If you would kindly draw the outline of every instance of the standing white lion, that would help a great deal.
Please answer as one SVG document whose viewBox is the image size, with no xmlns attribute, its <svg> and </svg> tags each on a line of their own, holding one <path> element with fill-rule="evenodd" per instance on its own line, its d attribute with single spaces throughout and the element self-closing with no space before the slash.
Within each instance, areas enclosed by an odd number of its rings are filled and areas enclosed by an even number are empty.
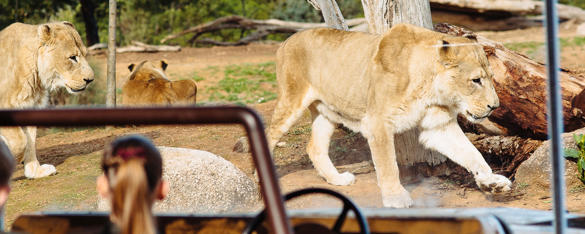
<svg viewBox="0 0 585 234">
<path fill-rule="evenodd" d="M 87 50 L 74 26 L 68 22 L 60 22 L 37 25 L 30 25 L 19 23 L 15 23 L 0 31 L 0 53 L 3 57 L 0 67 L 0 108 L 21 109 L 26 108 L 43 107 L 47 105 L 49 92 L 59 87 L 64 87 L 71 93 L 83 91 L 94 79 L 94 73 L 85 58 Z M 5 141 L 16 158 L 24 162 L 25 176 L 29 178 L 39 178 L 53 174 L 57 171 L 53 165 L 40 165 L 36 156 L 36 126 L 12 127 L 0 128 L 0 138 Z"/>
</svg>

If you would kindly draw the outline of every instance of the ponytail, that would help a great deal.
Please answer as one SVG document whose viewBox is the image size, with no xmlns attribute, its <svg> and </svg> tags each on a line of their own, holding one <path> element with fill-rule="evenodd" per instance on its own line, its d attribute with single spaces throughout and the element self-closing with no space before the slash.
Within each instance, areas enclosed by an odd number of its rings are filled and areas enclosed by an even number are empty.
<svg viewBox="0 0 585 234">
<path fill-rule="evenodd" d="M 147 177 L 144 166 L 144 160 L 139 158 L 133 158 L 118 164 L 116 175 L 109 178 L 112 192 L 112 208 L 113 220 L 121 229 L 121 234 L 138 234 L 136 233 L 152 234 L 156 233 L 151 211 L 152 197 L 152 193 L 149 189 Z M 114 167 L 109 170 L 116 170 Z"/>
</svg>

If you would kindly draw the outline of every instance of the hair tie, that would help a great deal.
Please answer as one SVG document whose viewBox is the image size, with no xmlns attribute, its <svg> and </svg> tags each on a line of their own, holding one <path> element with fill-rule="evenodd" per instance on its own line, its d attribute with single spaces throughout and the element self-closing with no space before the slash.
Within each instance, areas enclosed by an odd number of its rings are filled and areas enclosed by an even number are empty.
<svg viewBox="0 0 585 234">
<path fill-rule="evenodd" d="M 120 157 L 125 161 L 126 161 L 131 158 L 145 158 L 145 151 L 143 148 L 139 147 L 130 147 L 126 148 L 122 148 L 116 151 L 116 155 Z"/>
</svg>

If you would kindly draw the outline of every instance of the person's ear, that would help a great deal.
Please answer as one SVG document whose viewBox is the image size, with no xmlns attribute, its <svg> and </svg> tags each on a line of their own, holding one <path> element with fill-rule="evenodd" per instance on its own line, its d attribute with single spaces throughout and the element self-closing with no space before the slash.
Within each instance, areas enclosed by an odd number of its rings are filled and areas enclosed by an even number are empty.
<svg viewBox="0 0 585 234">
<path fill-rule="evenodd" d="M 103 173 L 102 175 L 98 176 L 96 180 L 96 189 L 99 195 L 103 198 L 108 198 L 109 196 L 109 184 L 107 178 Z"/>
<path fill-rule="evenodd" d="M 157 186 L 157 191 L 156 198 L 159 200 L 163 200 L 167 196 L 169 191 L 169 187 L 168 183 L 164 180 L 161 180 L 158 187 Z"/>
<path fill-rule="evenodd" d="M 0 188 L 0 207 L 2 207 L 6 202 L 11 189 L 9 186 L 3 186 L 1 187 Z"/>
</svg>

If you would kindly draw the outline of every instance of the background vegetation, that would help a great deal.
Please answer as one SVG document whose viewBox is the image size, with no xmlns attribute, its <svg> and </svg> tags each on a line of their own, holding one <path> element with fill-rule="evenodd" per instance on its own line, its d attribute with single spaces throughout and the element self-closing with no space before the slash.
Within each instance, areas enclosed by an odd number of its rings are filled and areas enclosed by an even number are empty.
<svg viewBox="0 0 585 234">
<path fill-rule="evenodd" d="M 276 18 L 286 20 L 319 22 L 323 21 L 320 13 L 315 10 L 304 0 L 161 0 L 118 0 L 118 45 L 125 45 L 135 40 L 151 44 L 158 44 L 161 39 L 169 34 L 181 31 L 189 27 L 210 21 L 223 16 L 234 15 L 241 15 L 249 18 L 260 19 Z M 108 1 L 102 0 L 54 0 L 50 1 L 28 0 L 0 0 L 0 28 L 3 28 L 14 22 L 22 22 L 35 24 L 44 22 L 65 20 L 74 23 L 81 35 L 89 45 L 99 42 L 106 42 L 108 21 Z M 346 18 L 353 18 L 363 15 L 360 0 L 337 0 Z M 224 30 L 207 36 L 213 39 L 220 39 L 228 41 L 237 40 L 249 33 L 237 30 Z M 92 27 L 86 23 L 93 18 L 97 33 L 93 39 L 88 38 L 86 27 Z M 185 45 L 188 38 L 182 41 L 180 39 L 172 42 Z M 91 18 L 86 20 L 85 16 Z"/>
<path fill-rule="evenodd" d="M 220 17 L 230 15 L 239 15 L 256 19 L 264 19 L 273 18 L 305 22 L 323 22 L 322 16 L 305 0 L 118 0 L 118 44 L 122 46 L 128 44 L 133 40 L 140 41 L 151 44 L 158 44 L 160 40 L 167 35 L 181 31 L 189 27 L 213 20 Z M 0 28 L 3 28 L 14 22 L 37 23 L 66 20 L 75 24 L 78 30 L 88 45 L 100 42 L 106 42 L 108 21 L 108 1 L 104 0 L 0 0 Z M 337 0 L 343 15 L 347 18 L 363 17 L 363 13 L 360 0 Z M 217 40 L 236 41 L 250 32 L 235 29 L 212 33 L 206 37 Z M 585 8 L 585 0 L 561 0 L 558 2 Z M 188 38 L 174 40 L 173 42 L 185 46 Z M 268 39 L 282 39 L 282 37 L 273 36 Z"/>
</svg>

